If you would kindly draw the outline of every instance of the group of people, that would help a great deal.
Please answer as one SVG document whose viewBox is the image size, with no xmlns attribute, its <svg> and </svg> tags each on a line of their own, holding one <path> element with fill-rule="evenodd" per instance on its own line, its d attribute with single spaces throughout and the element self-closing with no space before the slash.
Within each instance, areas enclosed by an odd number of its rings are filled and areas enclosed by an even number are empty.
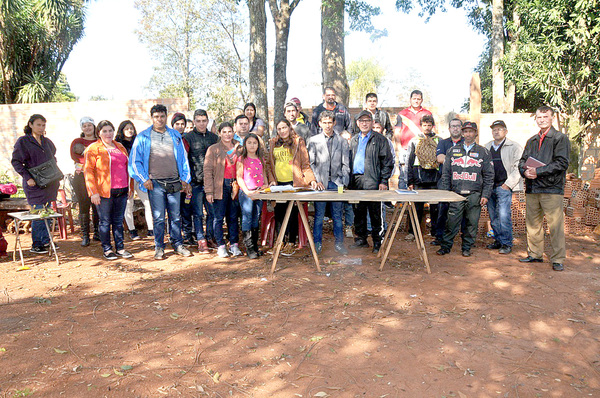
<svg viewBox="0 0 600 398">
<path fill-rule="evenodd" d="M 565 256 L 562 196 L 570 151 L 568 138 L 552 128 L 553 110 L 543 106 L 535 112 L 540 133 L 528 141 L 524 151 L 519 144 L 507 138 L 507 126 L 501 119 L 490 125 L 494 140 L 483 146 L 476 143 L 478 128 L 475 123 L 452 119 L 449 124 L 450 137 L 442 140 L 435 132 L 435 121 L 430 111 L 422 107 L 423 95 L 418 89 L 411 93 L 410 105 L 399 113 L 394 127 L 387 112 L 377 108 L 378 99 L 375 93 L 366 94 L 364 109 L 353 119 L 345 106 L 337 102 L 335 90 L 328 86 L 323 92 L 323 103 L 314 109 L 310 122 L 296 97 L 286 103 L 270 140 L 263 141 L 266 125 L 258 116 L 254 104 L 246 104 L 242 114 L 217 126 L 203 109 L 196 110 L 191 121 L 180 113 L 174 113 L 169 126 L 166 106 L 156 104 L 150 111 L 153 124 L 138 134 L 132 121 L 124 120 L 116 131 L 111 121 L 103 120 L 96 125 L 91 117 L 81 118 L 81 134 L 71 144 L 71 156 L 75 163 L 73 186 L 79 203 L 82 246 L 89 246 L 92 224 L 106 260 L 133 257 L 124 247 L 124 219 L 132 240 L 140 239 L 133 220 L 134 191 L 144 204 L 149 236 L 154 238 L 156 260 L 164 259 L 166 228 L 174 253 L 191 257 L 190 247 L 195 246 L 200 254 L 209 254 L 213 248 L 219 257 L 243 255 L 239 245 L 240 226 L 246 255 L 253 259 L 261 255 L 259 240 L 262 202 L 257 192 L 275 185 L 289 185 L 317 190 L 336 190 L 341 186 L 357 190 L 388 190 L 392 176 L 397 176 L 399 189 L 419 190 L 436 189 L 452 190 L 465 198 L 461 202 L 430 204 L 432 244 L 440 246 L 437 255 L 450 253 L 455 236 L 462 229 L 462 255 L 468 257 L 475 242 L 481 206 L 488 206 L 495 241 L 487 247 L 505 255 L 512 250 L 511 200 L 513 191 L 521 189 L 524 177 L 527 199 L 528 257 L 521 261 L 542 262 L 543 242 L 542 218 L 545 214 L 551 231 L 553 269 L 562 270 Z M 361 202 L 351 207 L 347 202 L 315 202 L 313 234 L 317 253 L 322 250 L 324 220 L 329 204 L 336 252 L 348 254 L 343 238 L 354 237 L 353 248 L 369 247 L 368 238 L 371 234 L 373 254 L 379 252 L 385 227 L 384 205 L 379 202 Z M 32 207 L 43 206 L 56 199 L 58 182 L 42 187 L 27 173 L 30 168 L 54 158 L 57 149 L 45 135 L 45 117 L 33 114 L 15 146 L 12 163 L 16 171 L 22 175 L 27 199 Z M 298 209 L 293 207 L 282 255 L 293 255 L 298 237 Z M 48 236 L 42 224 L 34 223 L 32 233 L 34 253 L 47 253 Z M 274 205 L 275 229 L 280 229 L 286 210 L 284 205 Z M 424 214 L 424 204 L 417 204 L 419 222 Z M 406 238 L 415 239 L 410 229 Z M 223 226 L 227 223 L 227 240 Z"/>
</svg>

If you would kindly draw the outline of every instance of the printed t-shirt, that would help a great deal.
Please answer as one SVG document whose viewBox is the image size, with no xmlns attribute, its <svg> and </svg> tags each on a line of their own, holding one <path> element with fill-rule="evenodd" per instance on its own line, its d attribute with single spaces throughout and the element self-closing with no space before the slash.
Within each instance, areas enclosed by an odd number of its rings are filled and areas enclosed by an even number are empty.
<svg viewBox="0 0 600 398">
<path fill-rule="evenodd" d="M 254 190 L 260 188 L 264 185 L 263 170 L 263 166 L 261 161 L 257 157 L 256 159 L 250 158 L 245 158 L 243 162 L 243 179 L 249 191 L 250 190 Z"/>
<path fill-rule="evenodd" d="M 275 161 L 275 176 L 278 181 L 286 182 L 293 181 L 292 161 L 293 159 L 290 149 L 284 146 L 280 146 L 274 148 L 273 152 Z"/>
</svg>

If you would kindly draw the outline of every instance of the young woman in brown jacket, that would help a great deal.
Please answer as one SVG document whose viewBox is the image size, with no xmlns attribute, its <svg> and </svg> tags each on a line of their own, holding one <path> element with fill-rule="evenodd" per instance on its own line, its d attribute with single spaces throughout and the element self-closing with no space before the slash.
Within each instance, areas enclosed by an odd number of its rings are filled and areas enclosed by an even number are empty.
<svg viewBox="0 0 600 398">
<path fill-rule="evenodd" d="M 317 183 L 310 165 L 310 161 L 305 141 L 296 134 L 288 120 L 282 119 L 276 123 L 276 134 L 270 141 L 267 165 L 267 175 L 270 186 L 277 185 L 292 185 L 296 187 L 310 187 L 315 190 Z M 285 256 L 290 256 L 294 253 L 298 232 L 298 210 L 295 206 L 292 210 L 286 232 L 287 242 L 280 253 Z M 276 231 L 280 229 L 287 207 L 279 203 L 275 208 Z"/>
</svg>

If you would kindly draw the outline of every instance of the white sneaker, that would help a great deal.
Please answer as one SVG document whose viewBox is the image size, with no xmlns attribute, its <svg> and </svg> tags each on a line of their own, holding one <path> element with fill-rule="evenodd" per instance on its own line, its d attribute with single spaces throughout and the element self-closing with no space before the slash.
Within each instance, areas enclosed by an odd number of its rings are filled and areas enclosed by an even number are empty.
<svg viewBox="0 0 600 398">
<path fill-rule="evenodd" d="M 353 231 L 351 226 L 347 226 L 345 229 L 345 236 L 348 238 L 353 238 Z"/>
<path fill-rule="evenodd" d="M 296 251 L 295 244 L 287 242 L 280 252 L 281 255 L 284 256 L 288 257 L 293 255 Z"/>
<path fill-rule="evenodd" d="M 237 243 L 230 246 L 230 252 L 232 255 L 233 256 L 239 256 L 243 255 L 243 254 L 239 248 Z"/>
<path fill-rule="evenodd" d="M 225 245 L 222 245 L 218 247 L 217 251 L 217 255 L 222 258 L 226 258 L 229 257 L 229 254 L 227 250 Z"/>
</svg>

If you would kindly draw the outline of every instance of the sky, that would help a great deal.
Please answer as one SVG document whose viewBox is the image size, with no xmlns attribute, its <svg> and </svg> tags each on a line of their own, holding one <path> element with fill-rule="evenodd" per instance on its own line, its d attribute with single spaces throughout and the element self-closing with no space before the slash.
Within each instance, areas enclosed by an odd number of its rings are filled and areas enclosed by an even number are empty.
<svg viewBox="0 0 600 398">
<path fill-rule="evenodd" d="M 388 36 L 372 42 L 367 33 L 351 32 L 345 38 L 346 64 L 361 58 L 375 58 L 386 73 L 384 81 L 378 92 L 381 106 L 406 106 L 408 98 L 397 98 L 402 84 L 416 83 L 426 94 L 424 104 L 446 111 L 459 111 L 469 93 L 469 84 L 473 70 L 485 45 L 485 38 L 472 30 L 463 11 L 450 9 L 445 13 L 438 13 L 427 23 L 414 12 L 408 15 L 395 11 L 393 1 L 379 2 L 383 14 L 373 19 L 375 26 L 388 31 Z M 89 3 L 84 37 L 75 47 L 63 69 L 73 92 L 82 100 L 88 100 L 90 96 L 101 95 L 109 99 L 131 99 L 154 98 L 156 94 L 146 89 L 153 72 L 153 61 L 144 44 L 140 43 L 134 31 L 140 17 L 131 0 L 99 0 Z M 302 0 L 292 15 L 289 40 L 288 63 L 288 98 L 299 97 L 304 107 L 314 106 L 321 102 L 320 0 Z M 274 30 L 270 20 L 267 34 L 269 73 L 269 98 L 272 106 L 272 64 L 274 60 Z M 416 81 L 409 81 L 416 76 Z"/>
</svg>

